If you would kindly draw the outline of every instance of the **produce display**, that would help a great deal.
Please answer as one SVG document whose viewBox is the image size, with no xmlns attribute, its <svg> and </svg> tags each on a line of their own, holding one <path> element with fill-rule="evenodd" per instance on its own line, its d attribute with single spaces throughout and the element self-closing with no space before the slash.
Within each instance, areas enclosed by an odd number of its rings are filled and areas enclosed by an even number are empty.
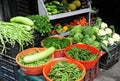
<svg viewBox="0 0 120 81">
<path fill-rule="evenodd" d="M 69 50 L 67 50 L 67 54 L 71 57 L 77 60 L 81 60 L 85 61 L 92 60 L 96 59 L 98 56 L 98 54 L 93 54 L 89 51 L 86 49 L 84 49 L 73 47 Z"/>
<path fill-rule="evenodd" d="M 116 33 L 115 34 L 114 26 L 112 25 L 108 26 L 105 22 L 102 22 L 102 19 L 98 17 L 97 16 L 96 22 L 95 24 L 88 26 L 85 28 L 81 27 L 83 26 L 78 25 L 76 26 L 71 30 L 69 35 L 68 38 L 71 39 L 72 42 L 75 43 L 82 43 L 86 44 L 91 45 L 101 50 L 105 50 L 110 56 L 110 53 L 108 49 L 109 46 L 116 45 L 120 43 L 120 35 Z"/>
<path fill-rule="evenodd" d="M 76 18 L 74 18 L 71 22 L 60 24 L 62 23 L 59 23 L 55 24 L 53 29 L 51 33 L 52 35 L 57 34 L 59 34 L 69 31 L 77 25 L 80 25 L 85 27 L 88 26 L 88 22 L 86 18 L 84 17 L 86 16 L 80 16 Z"/>
<path fill-rule="evenodd" d="M 5 51 L 6 53 L 6 45 L 9 43 L 13 48 L 16 44 L 16 43 L 20 46 L 21 56 L 18 54 L 16 57 L 16 62 L 20 67 L 24 68 L 23 72 L 27 74 L 34 75 L 42 74 L 46 63 L 46 65 L 50 63 L 53 65 L 50 67 L 46 67 L 51 71 L 47 74 L 49 78 L 53 81 L 83 81 L 78 79 L 82 78 L 80 77 L 84 78 L 83 75 L 85 75 L 85 69 L 87 70 L 93 68 L 96 63 L 99 59 L 101 57 L 100 52 L 102 50 L 108 53 L 110 58 L 111 57 L 110 52 L 108 48 L 109 47 L 113 45 L 117 45 L 120 44 L 120 35 L 115 32 L 114 25 L 112 25 L 108 26 L 107 23 L 103 22 L 101 18 L 100 17 L 94 18 L 89 26 L 89 24 L 86 17 L 84 16 L 76 17 L 72 20 L 69 22 L 57 23 L 53 25 L 54 21 L 52 24 L 48 16 L 57 14 L 73 12 L 77 10 L 84 9 L 89 7 L 88 2 L 88 0 L 45 0 L 44 4 L 47 10 L 48 14 L 43 16 L 39 15 L 29 15 L 25 17 L 21 16 L 17 16 L 12 18 L 7 22 L 0 21 L 0 47 L 3 47 L 1 52 L 3 55 Z M 35 48 L 35 52 L 33 51 L 26 54 L 23 54 L 24 48 L 24 46 L 28 46 L 32 44 L 33 46 L 34 42 L 34 35 L 32 35 L 34 31 L 35 30 L 40 33 L 41 36 L 47 37 L 40 41 L 42 50 Z M 53 55 L 55 59 L 56 58 L 59 58 L 64 57 L 65 59 L 69 58 L 70 61 L 75 61 L 73 62 L 74 63 L 65 61 L 66 60 L 55 62 L 57 63 L 52 63 L 53 59 Z M 69 35 L 65 37 L 64 36 L 60 37 L 59 36 L 54 34 L 59 34 L 69 32 Z M 83 44 L 83 49 L 78 47 Z M 75 44 L 77 44 L 75 46 L 71 47 L 71 46 Z M 88 46 L 90 47 L 86 47 L 84 50 L 84 46 Z M 81 68 L 79 65 L 81 61 Z M 51 36 L 51 35 L 55 35 L 56 36 Z M 56 56 L 55 58 L 55 54 L 57 54 Z M 60 54 L 61 56 L 57 55 Z"/>
<path fill-rule="evenodd" d="M 33 34 L 34 30 L 37 30 L 41 35 L 42 36 L 47 36 L 51 35 L 51 31 L 53 27 L 50 22 L 49 18 L 46 16 L 35 15 L 31 15 L 26 17 L 20 16 L 16 16 L 11 18 L 10 21 L 11 22 L 6 22 L 0 21 L 0 27 L 1 31 L 0 29 L 1 33 L 0 34 L 2 49 L 1 53 L 5 52 L 3 53 L 5 53 L 6 49 L 6 45 L 9 44 L 12 46 L 10 47 L 14 47 L 17 43 L 20 47 L 20 48 L 19 52 L 20 51 L 24 49 L 24 46 L 33 45 L 34 47 L 34 38 Z"/>
<path fill-rule="evenodd" d="M 55 0 L 51 1 L 45 2 L 45 6 L 48 12 L 48 15 L 52 15 L 62 13 L 74 11 L 74 10 L 88 8 L 89 7 L 88 4 L 87 0 L 71 0 L 73 1 L 67 0 Z"/>
<path fill-rule="evenodd" d="M 30 44 L 34 44 L 33 38 L 34 40 L 34 38 L 31 31 L 32 31 L 33 28 L 30 26 L 22 24 L 14 23 L 0 21 L 0 41 L 2 46 L 2 50 L 1 53 L 4 54 L 3 52 L 6 52 L 6 44 L 10 43 L 9 44 L 13 47 L 17 44 L 15 43 L 18 43 L 20 47 L 20 51 L 21 49 L 22 51 L 24 46 L 28 46 Z"/>
<path fill-rule="evenodd" d="M 50 71 L 50 73 L 48 75 L 50 78 L 51 79 L 54 81 L 74 81 L 79 79 L 82 75 L 82 73 L 83 71 L 78 68 L 75 64 L 71 64 L 65 61 L 59 61 L 61 62 L 56 62 L 55 64 Z"/>
<path fill-rule="evenodd" d="M 71 44 L 70 40 L 63 37 L 63 38 L 54 37 L 53 35 L 53 37 L 49 37 L 45 39 L 41 42 L 42 46 L 47 48 L 51 47 L 51 46 L 56 48 L 57 49 L 62 49 L 66 47 Z"/>
</svg>

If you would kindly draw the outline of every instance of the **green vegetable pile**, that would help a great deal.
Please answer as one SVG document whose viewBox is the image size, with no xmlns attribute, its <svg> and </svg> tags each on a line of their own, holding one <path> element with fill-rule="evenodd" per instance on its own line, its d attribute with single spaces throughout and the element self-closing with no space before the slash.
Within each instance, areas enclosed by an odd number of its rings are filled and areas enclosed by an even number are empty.
<svg viewBox="0 0 120 81">
<path fill-rule="evenodd" d="M 67 9 L 68 11 L 68 4 L 67 3 L 63 3 L 57 0 L 53 0 L 49 2 L 47 2 L 46 1 L 45 6 L 47 10 L 49 15 L 52 15 L 61 13 L 68 12 Z"/>
<path fill-rule="evenodd" d="M 47 38 L 42 42 L 41 42 L 43 46 L 44 47 L 48 48 L 51 47 L 51 46 L 56 48 L 57 49 L 62 49 L 68 46 L 69 44 L 70 46 L 70 40 L 65 38 L 61 38 L 53 37 L 49 37 Z"/>
<path fill-rule="evenodd" d="M 89 51 L 86 49 L 84 49 L 73 47 L 69 50 L 67 50 L 67 54 L 74 59 L 81 60 L 85 61 L 92 60 L 96 59 L 98 56 L 98 54 L 93 54 Z"/>
<path fill-rule="evenodd" d="M 71 39 L 73 43 L 82 43 L 86 44 L 91 45 L 99 49 L 100 49 L 101 45 L 100 47 L 100 41 L 99 43 L 96 39 L 97 37 L 98 29 L 95 27 L 89 26 L 85 27 L 85 28 L 79 25 L 76 25 L 70 32 L 69 38 Z"/>
<path fill-rule="evenodd" d="M 75 81 L 81 77 L 83 72 L 83 70 L 80 70 L 75 64 L 71 64 L 65 61 L 61 61 L 56 63 L 55 64 L 50 71 L 51 72 L 47 75 L 54 81 Z"/>
<path fill-rule="evenodd" d="M 9 43 L 13 48 L 17 42 L 18 43 L 20 47 L 20 50 L 23 50 L 24 46 L 28 46 L 29 44 L 33 44 L 34 43 L 33 38 L 34 38 L 32 34 L 30 33 L 32 32 L 29 32 L 26 26 L 26 25 L 15 23 L 4 22 L 0 22 L 0 40 L 2 47 L 3 47 L 1 52 L 2 52 L 3 55 L 3 52 L 6 52 L 6 44 Z"/>
<path fill-rule="evenodd" d="M 32 20 L 34 22 L 35 30 L 37 30 L 40 34 L 41 32 L 41 36 L 43 36 L 50 35 L 53 27 L 50 22 L 49 18 L 46 16 L 35 15 L 31 15 L 27 17 Z"/>
<path fill-rule="evenodd" d="M 19 63 L 24 64 L 22 65 L 33 66 L 38 66 L 44 64 L 50 60 L 50 57 L 48 55 L 46 58 L 38 60 L 38 61 L 33 62 L 29 63 L 25 63 L 24 60 L 24 58 L 26 56 L 22 56 L 20 57 L 19 58 Z M 27 56 L 34 55 L 34 53 L 30 53 L 26 55 Z"/>
</svg>

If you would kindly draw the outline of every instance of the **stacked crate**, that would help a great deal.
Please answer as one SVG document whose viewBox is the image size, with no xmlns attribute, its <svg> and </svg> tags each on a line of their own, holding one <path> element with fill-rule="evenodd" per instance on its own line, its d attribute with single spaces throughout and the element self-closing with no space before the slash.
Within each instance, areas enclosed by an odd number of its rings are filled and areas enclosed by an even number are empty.
<svg viewBox="0 0 120 81">
<path fill-rule="evenodd" d="M 100 62 L 99 65 L 100 63 L 99 67 L 106 70 L 108 69 L 118 62 L 119 58 L 120 51 L 119 47 L 120 49 L 120 45 L 114 45 L 109 47 L 108 47 L 110 54 L 110 55 L 107 53 L 103 55 L 100 59 Z M 111 58 L 111 59 L 110 60 L 110 58 Z"/>
</svg>

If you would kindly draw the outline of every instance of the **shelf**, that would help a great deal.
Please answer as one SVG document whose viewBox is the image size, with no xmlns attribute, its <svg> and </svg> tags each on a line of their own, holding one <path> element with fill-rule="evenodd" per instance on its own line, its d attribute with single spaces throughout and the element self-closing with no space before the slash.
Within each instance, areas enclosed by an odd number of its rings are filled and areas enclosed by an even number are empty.
<svg viewBox="0 0 120 81">
<path fill-rule="evenodd" d="M 52 15 L 48 15 L 47 9 L 46 8 L 44 4 L 44 2 L 47 0 L 41 1 L 43 0 L 38 0 L 38 5 L 39 15 L 47 15 L 51 21 L 52 20 L 62 18 L 63 18 L 76 15 L 87 13 L 91 12 L 91 6 L 90 2 L 88 2 L 89 8 L 81 9 L 69 12 L 63 13 Z"/>
<path fill-rule="evenodd" d="M 55 36 L 59 35 L 64 36 L 68 36 L 70 32 L 69 31 L 67 32 L 62 33 L 60 34 L 56 34 L 52 36 Z"/>
<path fill-rule="evenodd" d="M 52 15 L 48 15 L 49 19 L 52 20 L 66 17 L 80 14 L 89 13 L 91 10 L 91 8 L 85 8 L 87 9 L 82 9 L 78 10 L 65 13 L 63 13 Z"/>
</svg>

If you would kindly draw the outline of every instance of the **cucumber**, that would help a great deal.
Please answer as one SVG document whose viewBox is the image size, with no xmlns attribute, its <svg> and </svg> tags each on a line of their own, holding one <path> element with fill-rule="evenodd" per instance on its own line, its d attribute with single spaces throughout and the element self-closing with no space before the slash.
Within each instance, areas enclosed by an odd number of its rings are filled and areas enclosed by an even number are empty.
<svg viewBox="0 0 120 81">
<path fill-rule="evenodd" d="M 58 1 L 52 1 L 52 3 L 56 5 L 60 5 L 60 2 Z"/>
<path fill-rule="evenodd" d="M 53 54 L 55 50 L 55 48 L 54 47 L 50 47 L 45 50 L 41 52 L 37 53 L 33 55 L 27 56 L 24 57 L 23 61 L 26 63 L 31 63 L 37 61 L 41 59 L 44 59 L 45 58 L 51 54 Z"/>
<path fill-rule="evenodd" d="M 34 24 L 32 20 L 26 17 L 21 16 L 17 16 L 12 18 L 11 17 L 10 22 L 19 23 L 31 26 L 35 25 Z"/>
</svg>

